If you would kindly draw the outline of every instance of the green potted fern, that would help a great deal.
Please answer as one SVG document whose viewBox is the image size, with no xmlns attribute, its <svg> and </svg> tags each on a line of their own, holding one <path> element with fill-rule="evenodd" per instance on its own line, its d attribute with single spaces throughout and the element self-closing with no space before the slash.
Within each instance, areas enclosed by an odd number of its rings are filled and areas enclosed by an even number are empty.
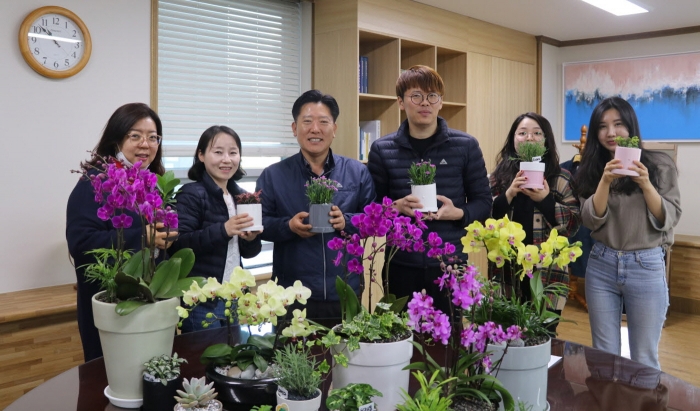
<svg viewBox="0 0 700 411">
<path fill-rule="evenodd" d="M 622 167 L 624 168 L 611 171 L 615 174 L 630 176 L 639 176 L 639 174 L 628 167 L 635 166 L 633 161 L 640 161 L 642 149 L 639 148 L 640 140 L 638 136 L 630 137 L 617 136 L 614 140 L 616 144 L 614 158 L 620 160 Z"/>
<path fill-rule="evenodd" d="M 530 141 L 526 141 L 519 144 L 517 148 L 518 159 L 520 160 L 520 170 L 524 172 L 528 182 L 520 187 L 522 188 L 539 189 L 545 188 L 543 184 L 544 180 L 545 163 L 541 162 L 542 158 L 547 151 L 544 142 Z"/>
</svg>

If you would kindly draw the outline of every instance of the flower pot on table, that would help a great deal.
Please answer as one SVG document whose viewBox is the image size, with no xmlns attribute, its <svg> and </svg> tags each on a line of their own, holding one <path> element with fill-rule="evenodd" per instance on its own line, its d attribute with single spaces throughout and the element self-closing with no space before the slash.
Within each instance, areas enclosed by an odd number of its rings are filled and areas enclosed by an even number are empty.
<svg viewBox="0 0 700 411">
<path fill-rule="evenodd" d="M 519 400 L 532 407 L 532 411 L 544 411 L 550 408 L 547 402 L 548 364 L 551 357 L 551 339 L 545 343 L 534 346 L 522 347 L 508 347 L 504 357 L 505 344 L 488 344 L 487 352 L 491 353 L 493 363 L 503 358 L 498 371 L 493 373 L 509 392 L 517 404 Z M 500 410 L 504 410 L 501 402 Z"/>
<path fill-rule="evenodd" d="M 426 185 L 411 185 L 411 194 L 419 199 L 424 208 L 416 209 L 422 212 L 438 212 L 437 202 L 436 183 Z"/>
<path fill-rule="evenodd" d="M 635 148 L 616 146 L 615 150 L 615 154 L 614 158 L 620 160 L 623 167 L 622 169 L 616 169 L 612 171 L 612 173 L 621 175 L 632 176 L 640 176 L 637 172 L 627 169 L 634 165 L 633 161 L 640 161 L 641 155 L 641 148 Z"/>
<path fill-rule="evenodd" d="M 244 228 L 245 231 L 259 231 L 263 230 L 262 217 L 262 204 L 237 204 L 236 206 L 237 214 L 242 214 L 246 213 L 253 218 L 253 226 Z"/>
<path fill-rule="evenodd" d="M 520 162 L 520 170 L 524 172 L 523 174 L 527 179 L 527 183 L 521 186 L 521 188 L 538 189 L 544 189 L 544 179 L 545 163 L 537 162 Z"/>
<path fill-rule="evenodd" d="M 286 390 L 280 390 L 276 391 L 277 405 L 286 404 L 288 411 L 316 411 L 320 408 L 321 404 L 322 394 L 320 389 L 316 389 L 316 397 L 306 400 L 295 400 L 289 399 L 286 395 Z"/>
<path fill-rule="evenodd" d="M 309 223 L 312 227 L 310 231 L 314 233 L 329 233 L 335 231 L 330 222 L 331 218 L 329 214 L 331 210 L 332 204 L 311 204 L 309 212 Z"/>
<path fill-rule="evenodd" d="M 113 404 L 125 408 L 140 408 L 143 396 L 143 379 L 144 363 L 154 357 L 165 355 L 171 355 L 176 328 L 179 318 L 176 309 L 179 304 L 179 298 L 173 298 L 142 306 L 128 315 L 120 316 L 115 311 L 116 304 L 101 302 L 98 298 L 104 292 L 94 295 L 92 301 L 94 322 L 99 331 L 108 383 L 105 393 Z"/>
<path fill-rule="evenodd" d="M 232 378 L 217 372 L 215 365 L 209 364 L 204 371 L 208 381 L 213 381 L 215 390 L 218 394 L 217 399 L 224 403 L 224 405 L 234 405 L 232 406 L 245 405 L 249 406 L 256 405 L 276 405 L 276 394 L 277 386 L 275 378 L 249 379 Z"/>
<path fill-rule="evenodd" d="M 174 397 L 177 395 L 176 391 L 181 387 L 182 381 L 182 377 L 178 376 L 166 382 L 166 385 L 159 381 L 151 381 L 144 378 L 143 385 L 143 402 L 142 411 L 171 411 L 177 403 Z"/>
</svg>

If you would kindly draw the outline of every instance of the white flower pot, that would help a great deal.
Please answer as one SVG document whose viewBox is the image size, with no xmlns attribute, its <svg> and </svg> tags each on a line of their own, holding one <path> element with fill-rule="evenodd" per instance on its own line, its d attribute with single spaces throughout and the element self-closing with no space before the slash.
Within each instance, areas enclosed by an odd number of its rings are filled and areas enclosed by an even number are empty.
<svg viewBox="0 0 700 411">
<path fill-rule="evenodd" d="M 263 230 L 262 215 L 262 204 L 237 204 L 236 209 L 238 215 L 246 213 L 253 218 L 253 226 L 244 228 L 245 231 L 259 231 Z"/>
<path fill-rule="evenodd" d="M 277 405 L 286 404 L 289 411 L 316 411 L 320 408 L 322 399 L 321 390 L 317 388 L 317 396 L 309 400 L 291 400 L 283 396 L 279 389 L 276 394 L 277 400 Z"/>
<path fill-rule="evenodd" d="M 633 160 L 640 161 L 641 157 L 641 148 L 633 148 L 616 146 L 614 159 L 620 159 L 623 169 L 616 169 L 612 171 L 612 173 L 621 175 L 632 176 L 638 176 L 640 175 L 636 172 L 628 169 L 629 167 L 634 166 Z"/>
<path fill-rule="evenodd" d="M 524 176 L 528 179 L 526 184 L 522 185 L 521 184 L 521 188 L 538 189 L 544 189 L 544 179 L 545 163 L 537 162 L 520 162 L 520 170 L 524 172 Z"/>
<path fill-rule="evenodd" d="M 551 339 L 545 343 L 536 346 L 524 347 L 508 347 L 505 357 L 503 357 L 504 344 L 500 345 L 489 344 L 487 349 L 491 354 L 494 363 L 502 357 L 504 358 L 500 365 L 496 377 L 511 394 L 515 402 L 522 401 L 527 405 L 532 407 L 532 411 L 550 410 L 547 401 L 548 365 L 551 355 Z M 502 402 L 499 409 L 503 410 Z"/>
<path fill-rule="evenodd" d="M 171 355 L 176 328 L 179 318 L 176 309 L 179 304 L 179 298 L 173 298 L 142 306 L 126 316 L 120 316 L 115 311 L 116 304 L 105 303 L 97 300 L 98 292 L 92 300 L 94 322 L 99 331 L 107 376 L 108 386 L 105 391 L 114 405 L 124 407 L 125 402 L 134 408 L 140 408 L 143 396 L 143 364 L 155 356 Z"/>
<path fill-rule="evenodd" d="M 401 388 L 408 392 L 410 370 L 402 369 L 409 364 L 413 354 L 412 335 L 408 339 L 391 343 L 360 343 L 360 349 L 348 353 L 344 343 L 331 347 L 332 354 L 343 352 L 348 358 L 348 368 L 335 364 L 332 370 L 332 380 L 333 388 L 342 388 L 351 383 L 367 383 L 382 393 L 384 397 L 372 397 L 379 410 L 389 411 L 396 409 L 396 405 L 403 403 Z"/>
<path fill-rule="evenodd" d="M 434 183 L 429 185 L 411 185 L 411 194 L 419 198 L 420 202 L 424 207 L 416 210 L 424 212 L 438 212 L 436 193 L 436 184 Z"/>
</svg>

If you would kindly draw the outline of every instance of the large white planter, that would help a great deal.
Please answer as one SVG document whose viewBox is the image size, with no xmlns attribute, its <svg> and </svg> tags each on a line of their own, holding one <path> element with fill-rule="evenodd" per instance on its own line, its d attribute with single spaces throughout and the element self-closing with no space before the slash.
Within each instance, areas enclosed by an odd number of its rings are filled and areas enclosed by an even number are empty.
<svg viewBox="0 0 700 411">
<path fill-rule="evenodd" d="M 316 411 L 320 408 L 322 399 L 321 390 L 317 388 L 317 396 L 312 399 L 308 400 L 291 400 L 283 396 L 280 389 L 276 393 L 277 401 L 277 405 L 283 404 L 287 404 L 288 410 L 291 411 Z"/>
<path fill-rule="evenodd" d="M 532 406 L 531 411 L 538 411 L 549 410 L 549 405 L 546 400 L 547 395 L 548 365 L 551 355 L 551 339 L 545 343 L 536 346 L 524 347 L 508 347 L 505 357 L 503 355 L 505 345 L 497 345 L 489 344 L 487 350 L 492 352 L 492 359 L 494 363 L 502 357 L 504 358 L 496 376 L 497 378 L 511 394 L 515 402 L 522 401 L 528 406 Z M 503 410 L 502 402 L 499 409 Z"/>
<path fill-rule="evenodd" d="M 614 169 L 611 173 L 629 176 L 638 176 L 640 175 L 636 172 L 628 169 L 629 167 L 634 166 L 633 160 L 640 161 L 641 155 L 641 148 L 635 148 L 616 146 L 615 150 L 615 154 L 614 158 L 620 160 L 623 167 L 623 169 Z"/>
<path fill-rule="evenodd" d="M 422 212 L 438 212 L 436 193 L 436 183 L 426 185 L 411 185 L 411 194 L 419 199 L 424 208 L 416 209 Z"/>
<path fill-rule="evenodd" d="M 253 218 L 253 226 L 245 228 L 245 231 L 259 231 L 263 230 L 262 217 L 262 204 L 237 204 L 237 214 L 241 214 L 246 213 Z"/>
<path fill-rule="evenodd" d="M 373 397 L 372 400 L 376 403 L 379 410 L 386 411 L 395 410 L 397 404 L 403 404 L 401 389 L 408 391 L 410 370 L 403 370 L 410 362 L 413 353 L 412 336 L 406 340 L 390 343 L 360 343 L 360 349 L 348 353 L 344 342 L 331 348 L 333 355 L 342 352 L 348 357 L 348 368 L 335 364 L 332 370 L 332 380 L 333 388 L 342 388 L 351 383 L 367 383 L 382 393 L 384 397 Z"/>
<path fill-rule="evenodd" d="M 179 319 L 176 308 L 179 304 L 179 298 L 174 298 L 143 306 L 126 316 L 119 316 L 115 311 L 115 304 L 100 302 L 95 298 L 102 293 L 97 293 L 92 300 L 94 322 L 99 331 L 107 376 L 108 384 L 106 391 L 113 403 L 112 399 L 125 400 L 118 405 L 124 407 L 123 403 L 128 403 L 134 408 L 140 407 L 142 398 L 144 363 L 153 357 L 165 354 L 171 355 L 176 328 Z"/>
<path fill-rule="evenodd" d="M 526 184 L 520 186 L 521 188 L 538 189 L 544 189 L 544 179 L 545 163 L 537 162 L 520 162 L 520 170 L 524 172 L 523 176 L 527 177 L 528 181 Z"/>
</svg>

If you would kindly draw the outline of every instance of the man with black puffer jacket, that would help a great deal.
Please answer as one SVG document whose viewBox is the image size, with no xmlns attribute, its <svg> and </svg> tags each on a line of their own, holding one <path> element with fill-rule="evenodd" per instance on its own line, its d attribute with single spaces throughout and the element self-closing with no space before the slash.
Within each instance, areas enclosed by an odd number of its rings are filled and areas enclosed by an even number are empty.
<svg viewBox="0 0 700 411">
<path fill-rule="evenodd" d="M 442 240 L 455 245 L 459 256 L 466 262 L 460 240 L 465 233 L 465 227 L 475 220 L 484 221 L 490 216 L 492 201 L 483 155 L 476 138 L 461 131 L 448 128 L 447 122 L 438 115 L 444 93 L 444 84 L 439 74 L 430 67 L 417 65 L 401 73 L 396 84 L 397 99 L 400 109 L 406 112 L 406 119 L 400 126 L 397 132 L 384 136 L 373 143 L 369 154 L 368 167 L 374 181 L 377 198 L 390 197 L 394 202 L 394 207 L 402 214 L 413 216 L 415 210 L 423 207 L 418 198 L 411 194 L 408 171 L 412 163 L 429 161 L 436 166 L 436 177 L 438 212 L 426 214 L 428 230 L 423 233 L 425 239 L 430 232 L 437 232 Z M 443 274 L 438 261 L 423 254 L 398 251 L 389 264 L 389 292 L 399 298 L 424 289 L 434 299 L 436 307 L 448 313 L 449 302 L 434 281 Z"/>
<path fill-rule="evenodd" d="M 353 234 L 358 232 L 350 221 L 354 214 L 363 212 L 364 207 L 374 201 L 375 193 L 372 179 L 366 167 L 358 161 L 331 153 L 330 145 L 335 137 L 339 108 L 336 99 L 317 90 L 311 90 L 302 94 L 293 105 L 292 112 L 293 117 L 292 130 L 300 146 L 300 152 L 266 168 L 258 178 L 256 190 L 261 190 L 264 230 L 261 236 L 263 240 L 274 242 L 273 261 L 273 276 L 281 286 L 290 286 L 298 279 L 313 292 L 306 305 L 307 317 L 312 319 L 331 318 L 339 320 L 341 316 L 339 299 L 335 289 L 336 276 L 344 276 L 344 266 L 334 266 L 333 261 L 338 254 L 327 247 L 327 243 L 343 231 Z M 311 226 L 304 220 L 308 218 L 309 201 L 305 193 L 305 185 L 312 177 L 317 178 L 322 176 L 337 181 L 342 185 L 335 194 L 329 220 L 335 232 L 317 234 L 310 232 Z M 356 293 L 360 293 L 360 276 L 351 274 L 349 280 Z"/>
</svg>

